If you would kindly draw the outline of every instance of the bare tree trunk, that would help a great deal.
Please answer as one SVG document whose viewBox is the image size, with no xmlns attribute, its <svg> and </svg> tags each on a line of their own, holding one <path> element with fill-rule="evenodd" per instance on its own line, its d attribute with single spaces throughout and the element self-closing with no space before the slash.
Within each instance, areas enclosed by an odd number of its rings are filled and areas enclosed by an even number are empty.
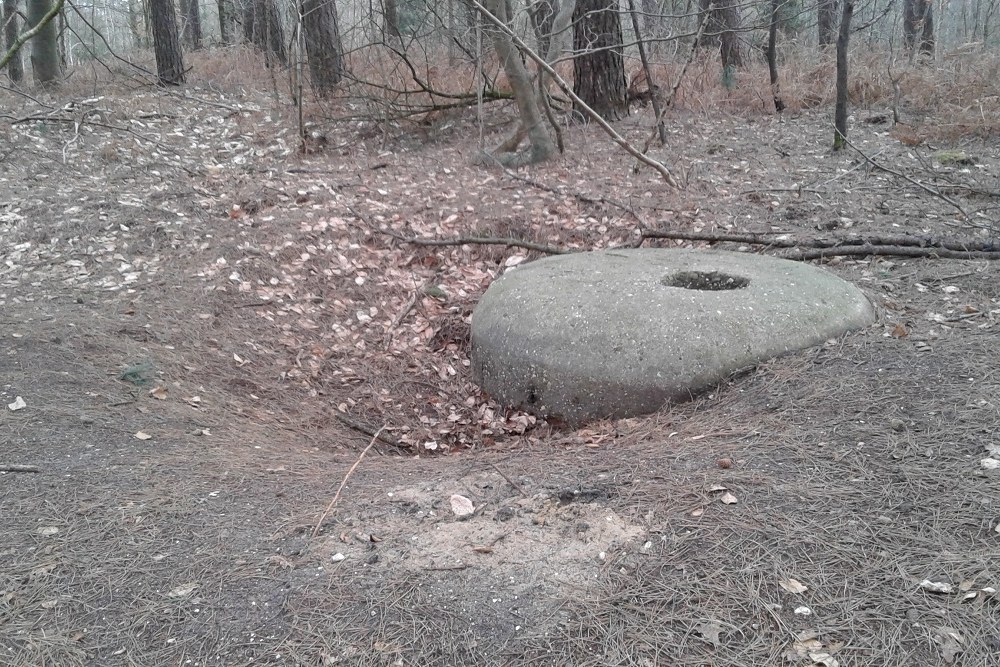
<svg viewBox="0 0 1000 667">
<path fill-rule="evenodd" d="M 725 70 L 729 70 L 742 66 L 742 59 L 739 44 L 739 38 L 740 16 L 738 7 L 740 0 L 719 0 L 719 13 L 721 17 L 721 23 L 724 29 L 721 34 L 721 57 L 722 65 Z"/>
<path fill-rule="evenodd" d="M 397 0 L 383 0 L 384 21 L 383 26 L 383 33 L 386 38 L 399 38 L 401 35 L 398 15 Z"/>
<path fill-rule="evenodd" d="M 552 37 L 552 27 L 558 5 L 558 0 L 536 0 L 527 7 L 536 41 L 536 51 L 543 56 L 548 52 Z"/>
<path fill-rule="evenodd" d="M 824 47 L 834 44 L 836 31 L 835 30 L 836 13 L 839 0 L 818 0 L 817 9 L 818 41 L 819 46 Z"/>
<path fill-rule="evenodd" d="M 780 95 L 780 87 L 778 75 L 776 46 L 777 38 L 777 31 L 782 0 L 772 0 L 771 5 L 771 13 L 768 37 L 767 54 L 767 58 L 771 90 L 776 113 L 780 115 L 786 107 Z"/>
<path fill-rule="evenodd" d="M 541 113 L 539 101 L 520 53 L 509 36 L 494 27 L 490 32 L 494 47 L 510 83 L 518 108 L 520 119 L 520 126 L 514 136 L 502 145 L 501 149 L 512 153 L 525 135 L 529 142 L 530 149 L 528 154 L 507 161 L 510 165 L 530 164 L 543 161 L 555 155 L 555 145 L 545 126 Z M 509 23 L 505 0 L 486 0 L 485 5 L 487 11 L 505 24 Z"/>
<path fill-rule="evenodd" d="M 659 86 L 655 84 L 655 80 L 647 57 L 646 48 L 637 14 L 634 0 L 628 0 L 628 8 L 635 35 L 636 43 L 648 89 L 649 99 L 652 105 L 659 139 L 662 147 L 666 145 L 667 138 L 664 124 L 662 119 L 661 102 Z M 629 85 L 628 94 L 632 96 L 632 85 Z"/>
<path fill-rule="evenodd" d="M 650 46 L 649 50 L 655 53 L 662 53 L 662 39 L 666 33 L 666 23 L 662 15 L 661 3 L 656 0 L 641 0 L 640 8 L 644 18 L 643 24 L 645 29 L 644 32 Z"/>
<path fill-rule="evenodd" d="M 547 53 L 540 54 L 546 63 L 553 63 L 562 53 L 567 42 L 576 6 L 576 0 L 560 0 L 552 5 L 557 10 L 553 18 Z"/>
<path fill-rule="evenodd" d="M 3 0 L 3 15 L 6 50 L 12 48 L 16 42 L 19 32 L 19 20 L 17 4 L 17 0 Z M 8 75 L 13 83 L 18 83 L 22 81 L 24 76 L 23 63 L 20 53 L 16 51 L 7 64 L 7 69 Z"/>
<path fill-rule="evenodd" d="M 66 15 L 61 7 L 56 18 L 58 22 L 57 29 L 57 46 L 59 57 L 59 62 L 60 72 L 65 72 L 68 65 L 68 59 L 67 36 L 68 32 L 67 27 Z M 94 38 L 96 41 L 96 33 Z"/>
<path fill-rule="evenodd" d="M 220 34 L 220 40 L 223 45 L 229 45 L 234 43 L 232 6 L 229 0 L 216 0 Z"/>
<path fill-rule="evenodd" d="M 616 0 L 578 0 L 573 16 L 574 26 L 574 51 L 578 54 L 574 60 L 574 92 L 591 108 L 607 121 L 615 121 L 628 115 L 627 88 L 624 66 L 622 28 Z"/>
<path fill-rule="evenodd" d="M 179 4 L 183 25 L 183 30 L 184 42 L 187 47 L 193 50 L 197 50 L 201 48 L 202 44 L 202 30 L 200 14 L 199 0 L 180 0 Z"/>
<path fill-rule="evenodd" d="M 739 46 L 738 32 L 740 21 L 740 16 L 738 8 L 740 0 L 699 0 L 699 6 L 702 13 L 708 12 L 710 5 L 713 9 L 705 19 L 707 23 L 700 42 L 700 46 L 719 45 L 720 53 L 723 68 L 727 73 L 743 64 Z"/>
<path fill-rule="evenodd" d="M 142 34 L 142 13 L 143 9 L 141 0 L 127 0 L 127 16 L 129 31 L 132 37 L 132 47 L 137 49 L 144 48 L 144 44 Z"/>
<path fill-rule="evenodd" d="M 57 24 L 56 20 L 50 20 L 31 40 L 32 49 L 30 58 L 32 65 L 33 77 L 36 83 L 44 85 L 53 85 L 57 83 L 61 73 L 60 61 L 58 49 L 58 35 Z M 34 28 L 48 13 L 52 7 L 51 0 L 27 0 L 27 7 L 26 28 Z"/>
<path fill-rule="evenodd" d="M 158 75 L 161 85 L 179 85 L 184 82 L 184 66 L 176 16 L 173 0 L 149 0 L 150 16 L 154 49 Z"/>
<path fill-rule="evenodd" d="M 834 151 L 841 150 L 846 146 L 848 109 L 848 50 L 851 24 L 854 8 L 854 0 L 844 0 L 836 50 L 836 92 Z"/>
<path fill-rule="evenodd" d="M 932 56 L 935 44 L 933 14 L 933 0 L 904 0 L 904 42 L 907 48 L 913 53 L 918 53 L 925 56 Z"/>
<path fill-rule="evenodd" d="M 302 0 L 301 9 L 306 52 L 314 91 L 322 97 L 331 93 L 343 78 L 344 66 L 342 45 L 338 26 L 337 11 L 333 0 Z"/>
<path fill-rule="evenodd" d="M 282 65 L 288 65 L 288 55 L 282 22 L 274 0 L 250 0 L 245 7 L 243 22 L 244 38 L 265 53 L 267 65 L 270 66 L 276 61 Z"/>
<path fill-rule="evenodd" d="M 152 23 L 150 13 L 150 0 L 138 0 L 140 4 L 142 13 L 143 29 L 144 39 L 141 48 L 150 48 L 152 37 Z"/>
</svg>

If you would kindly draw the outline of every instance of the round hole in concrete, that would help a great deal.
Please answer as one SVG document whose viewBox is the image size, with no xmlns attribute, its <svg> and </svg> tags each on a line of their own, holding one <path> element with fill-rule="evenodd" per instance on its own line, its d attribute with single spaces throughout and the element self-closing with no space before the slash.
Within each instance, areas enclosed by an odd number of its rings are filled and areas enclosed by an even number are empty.
<svg viewBox="0 0 1000 667">
<path fill-rule="evenodd" d="M 748 278 L 715 271 L 710 272 L 698 271 L 685 271 L 664 277 L 661 282 L 667 286 L 692 290 L 715 291 L 730 290 L 746 288 L 751 282 Z"/>
</svg>

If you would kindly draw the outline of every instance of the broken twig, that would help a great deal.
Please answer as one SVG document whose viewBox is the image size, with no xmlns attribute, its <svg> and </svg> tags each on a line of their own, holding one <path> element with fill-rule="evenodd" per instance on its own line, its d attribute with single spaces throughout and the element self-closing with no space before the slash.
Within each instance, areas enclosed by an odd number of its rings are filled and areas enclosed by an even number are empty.
<svg viewBox="0 0 1000 667">
<path fill-rule="evenodd" d="M 387 230 L 377 230 L 382 234 L 389 236 L 403 242 L 416 245 L 429 246 L 484 245 L 501 245 L 526 249 L 548 254 L 568 254 L 569 250 L 534 242 L 508 237 L 503 238 L 495 237 L 457 237 L 449 239 L 423 239 L 403 236 Z"/>
<path fill-rule="evenodd" d="M 383 433 L 385 426 L 377 430 L 366 424 L 349 416 L 345 413 L 339 410 L 335 410 L 334 413 L 338 420 L 347 426 L 366 435 L 377 438 L 380 441 L 395 447 L 403 447 L 395 438 Z"/>
<path fill-rule="evenodd" d="M 31 465 L 13 464 L 0 464 L 0 472 L 25 473 L 38 473 L 41 471 L 39 467 Z"/>
<path fill-rule="evenodd" d="M 385 426 L 384 426 L 375 433 L 370 442 L 360 454 L 358 458 L 346 473 L 335 495 L 320 517 L 312 532 L 312 537 L 315 538 L 318 534 L 322 526 L 323 522 L 338 500 L 348 480 L 368 452 L 375 443 Z"/>
</svg>

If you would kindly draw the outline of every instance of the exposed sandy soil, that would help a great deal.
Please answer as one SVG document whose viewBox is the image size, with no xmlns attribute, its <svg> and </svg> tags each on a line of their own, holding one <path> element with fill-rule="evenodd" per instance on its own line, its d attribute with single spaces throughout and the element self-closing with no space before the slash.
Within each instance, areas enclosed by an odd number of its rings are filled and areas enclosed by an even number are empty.
<svg viewBox="0 0 1000 667">
<path fill-rule="evenodd" d="M 191 88 L 186 95 L 156 91 L 114 94 L 74 110 L 55 111 L 12 97 L 0 144 L 0 466 L 37 466 L 38 472 L 0 473 L 0 663 L 15 665 L 938 665 L 992 665 L 1000 658 L 1000 470 L 1000 379 L 997 359 L 1000 271 L 990 260 L 852 256 L 824 262 L 830 270 L 862 287 L 880 307 L 877 325 L 826 345 L 764 364 L 683 405 L 650 416 L 568 431 L 494 404 L 471 384 L 466 347 L 470 311 L 492 278 L 538 252 L 489 245 L 417 246 L 400 237 L 510 236 L 575 250 L 636 242 L 636 230 L 782 233 L 798 239 L 898 235 L 988 243 L 997 238 L 998 149 L 995 140 L 909 147 L 875 119 L 882 109 L 858 110 L 850 139 L 886 172 L 853 151 L 830 154 L 831 131 L 825 110 L 787 117 L 671 115 L 669 146 L 655 149 L 685 184 L 673 191 L 652 170 L 639 171 L 593 127 L 568 128 L 569 155 L 515 175 L 472 165 L 478 131 L 473 115 L 447 118 L 420 134 L 364 125 L 321 127 L 326 137 L 301 156 L 290 112 L 266 98 Z M 636 114 L 618 129 L 641 144 L 650 118 Z M 458 519 L 450 506 L 455 493 L 473 501 L 474 515 Z M 487 137 L 498 138 L 506 110 L 488 114 Z M 396 445 L 379 442 L 358 459 L 381 427 Z M 356 466 L 316 534 L 316 526 L 355 462 Z M 941 149 L 964 151 L 970 163 L 941 158 Z"/>
</svg>

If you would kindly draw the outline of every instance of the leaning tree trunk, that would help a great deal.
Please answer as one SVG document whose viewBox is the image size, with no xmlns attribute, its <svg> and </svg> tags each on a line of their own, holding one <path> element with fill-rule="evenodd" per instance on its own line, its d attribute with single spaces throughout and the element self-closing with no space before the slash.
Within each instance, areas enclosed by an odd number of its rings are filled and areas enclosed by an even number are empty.
<svg viewBox="0 0 1000 667">
<path fill-rule="evenodd" d="M 574 61 L 574 92 L 592 109 L 606 120 L 613 121 L 628 116 L 627 85 L 624 67 L 622 28 L 616 0 L 578 0 L 573 16 L 574 28 L 574 50 L 577 55 Z"/>
<path fill-rule="evenodd" d="M 646 82 L 649 102 L 652 104 L 657 131 L 661 146 L 666 146 L 667 138 L 660 102 L 659 87 L 656 83 L 647 54 L 645 41 L 638 19 L 634 0 L 628 0 L 627 6 L 635 37 L 636 45 L 642 67 L 642 73 Z M 627 93 L 630 97 L 637 93 L 641 95 L 643 91 L 634 89 L 635 79 L 629 85 Z"/>
<path fill-rule="evenodd" d="M 53 18 L 31 40 L 32 50 L 30 55 L 34 80 L 38 83 L 44 85 L 52 85 L 58 82 L 61 72 L 60 59 L 58 47 L 58 36 L 57 23 Z M 51 0 L 27 0 L 27 7 L 26 28 L 34 28 L 48 14 L 52 7 Z"/>
<path fill-rule="evenodd" d="M 3 19 L 5 26 L 5 43 L 8 50 L 13 47 L 17 39 L 19 33 L 18 24 L 19 26 L 17 0 L 3 0 L 2 4 L 3 8 Z M 11 57 L 7 64 L 7 71 L 11 81 L 15 83 L 22 82 L 24 73 L 23 62 L 19 52 L 15 52 Z"/>
<path fill-rule="evenodd" d="M 539 100 L 519 51 L 515 46 L 511 37 L 494 26 L 489 31 L 498 57 L 511 86 L 520 117 L 520 126 L 514 135 L 502 144 L 498 151 L 513 153 L 525 136 L 529 141 L 529 151 L 525 154 L 515 155 L 511 158 L 500 157 L 501 161 L 510 166 L 518 166 L 540 162 L 548 159 L 554 155 L 556 147 L 543 121 Z M 506 4 L 504 0 L 486 0 L 483 4 L 488 12 L 505 25 L 509 24 Z"/>
<path fill-rule="evenodd" d="M 836 52 L 836 90 L 835 129 L 833 150 L 837 151 L 846 147 L 848 108 L 848 50 L 851 24 L 854 7 L 854 0 L 842 0 L 844 2 L 838 36 Z"/>
<path fill-rule="evenodd" d="M 187 47 L 193 50 L 197 50 L 201 48 L 203 35 L 200 14 L 199 0 L 180 0 L 179 5 L 183 23 L 183 30 L 184 42 Z"/>
<path fill-rule="evenodd" d="M 243 21 L 244 38 L 266 54 L 266 62 L 269 67 L 276 61 L 282 65 L 288 65 L 288 55 L 281 18 L 274 0 L 250 0 L 246 5 Z"/>
<path fill-rule="evenodd" d="M 907 48 L 914 54 L 918 52 L 922 55 L 929 56 L 934 54 L 934 42 L 933 4 L 932 0 L 904 0 L 904 42 Z"/>
<path fill-rule="evenodd" d="M 301 9 L 306 52 L 314 91 L 322 97 L 331 93 L 343 78 L 344 64 L 342 45 L 338 25 L 336 6 L 332 0 L 302 0 Z"/>
<path fill-rule="evenodd" d="M 559 0 L 536 0 L 528 9 L 537 43 L 537 53 L 544 57 L 548 54 L 552 37 L 553 24 Z"/>
<path fill-rule="evenodd" d="M 183 56 L 178 32 L 178 28 L 173 0 L 149 0 L 150 17 L 157 71 L 161 85 L 178 85 L 184 82 L 184 73 Z"/>
<path fill-rule="evenodd" d="M 786 107 L 780 93 L 780 85 L 778 76 L 777 59 L 777 31 L 779 20 L 779 14 L 783 0 L 772 0 L 767 49 L 766 53 L 769 72 L 769 77 L 773 101 L 776 113 L 780 115 Z"/>
<path fill-rule="evenodd" d="M 836 31 L 835 30 L 836 12 L 839 0 L 819 0 L 817 6 L 818 45 L 821 47 L 829 46 L 834 44 Z"/>
</svg>

